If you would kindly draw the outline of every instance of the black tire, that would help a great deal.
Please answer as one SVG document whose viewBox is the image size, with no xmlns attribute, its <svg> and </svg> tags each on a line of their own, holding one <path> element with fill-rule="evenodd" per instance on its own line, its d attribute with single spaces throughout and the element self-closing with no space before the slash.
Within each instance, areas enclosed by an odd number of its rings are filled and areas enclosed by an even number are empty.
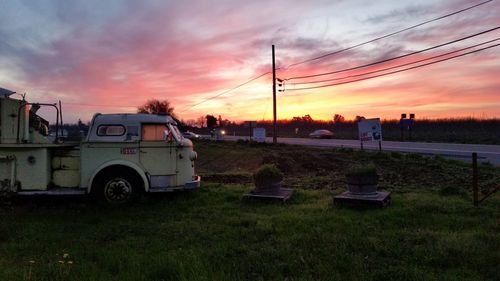
<svg viewBox="0 0 500 281">
<path fill-rule="evenodd" d="M 139 176 L 127 170 L 113 170 L 108 172 L 104 170 L 103 174 L 98 177 L 96 184 L 95 195 L 100 202 L 116 205 L 125 204 L 135 200 L 143 188 L 142 182 Z"/>
</svg>

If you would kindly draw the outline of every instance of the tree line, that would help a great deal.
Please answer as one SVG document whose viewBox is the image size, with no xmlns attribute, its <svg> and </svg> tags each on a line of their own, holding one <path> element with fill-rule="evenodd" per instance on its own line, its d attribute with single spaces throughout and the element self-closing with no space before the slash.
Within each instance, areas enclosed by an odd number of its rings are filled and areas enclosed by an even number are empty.
<svg viewBox="0 0 500 281">
<path fill-rule="evenodd" d="M 500 144 L 500 119 L 491 119 L 481 120 L 473 118 L 448 118 L 444 119 L 416 119 L 412 128 L 411 141 L 429 141 L 475 143 L 494 144 Z M 182 131 L 192 131 L 202 134 L 209 134 L 213 128 L 223 128 L 227 134 L 245 136 L 251 134 L 251 128 L 243 121 L 239 122 L 231 121 L 219 115 L 210 114 L 202 115 L 197 118 L 184 120 L 177 115 L 173 106 L 168 100 L 162 100 L 152 99 L 137 108 L 137 113 L 152 114 L 164 114 L 169 115 L 175 120 Z M 288 120 L 277 120 L 278 136 L 285 137 L 307 137 L 313 131 L 319 129 L 327 129 L 333 131 L 336 138 L 345 139 L 357 139 L 358 135 L 357 126 L 358 121 L 365 118 L 357 115 L 353 120 L 348 120 L 339 114 L 334 114 L 330 120 L 315 120 L 311 115 L 307 114 L 303 116 L 298 116 Z M 407 128 L 402 128 L 398 120 L 382 120 L 382 134 L 384 140 L 411 140 Z M 88 125 L 79 120 L 77 124 L 64 124 L 63 128 L 70 137 L 76 138 L 86 136 Z M 261 120 L 256 122 L 256 126 L 265 128 L 269 136 L 273 130 L 273 122 L 269 120 Z"/>
</svg>

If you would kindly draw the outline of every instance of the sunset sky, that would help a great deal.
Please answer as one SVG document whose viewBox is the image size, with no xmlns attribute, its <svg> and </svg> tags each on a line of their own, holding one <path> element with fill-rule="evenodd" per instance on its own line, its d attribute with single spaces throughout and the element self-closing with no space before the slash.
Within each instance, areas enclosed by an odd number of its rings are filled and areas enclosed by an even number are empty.
<svg viewBox="0 0 500 281">
<path fill-rule="evenodd" d="M 271 70 L 271 44 L 276 45 L 277 76 L 281 79 L 335 71 L 406 54 L 461 38 L 500 26 L 500 1 L 496 0 L 462 13 L 341 53 L 291 67 L 295 63 L 339 50 L 479 3 L 485 0 L 365 0 L 257 0 L 247 1 L 225 0 L 190 0 L 182 1 L 156 0 L 88 0 L 74 1 L 34 0 L 16 1 L 0 0 L 0 87 L 27 94 L 28 101 L 49 102 L 63 101 L 65 121 L 89 120 L 95 112 L 135 112 L 137 107 L 149 99 L 169 99 L 181 119 L 187 120 L 210 114 L 236 121 L 272 119 L 272 78 L 270 74 L 220 96 L 211 98 Z M 404 112 L 417 114 L 417 118 L 468 117 L 488 118 L 500 117 L 500 46 L 451 60 L 396 74 L 350 84 L 307 90 L 294 89 L 346 81 L 353 78 L 313 84 L 291 85 L 291 83 L 333 79 L 377 70 L 445 53 L 500 38 L 500 28 L 491 32 L 426 52 L 383 64 L 334 75 L 286 81 L 286 92 L 278 92 L 278 119 L 285 119 L 309 114 L 315 119 L 330 119 L 336 113 L 352 119 L 356 115 L 394 119 Z M 470 51 L 500 43 L 495 41 L 462 52 Z"/>
</svg>

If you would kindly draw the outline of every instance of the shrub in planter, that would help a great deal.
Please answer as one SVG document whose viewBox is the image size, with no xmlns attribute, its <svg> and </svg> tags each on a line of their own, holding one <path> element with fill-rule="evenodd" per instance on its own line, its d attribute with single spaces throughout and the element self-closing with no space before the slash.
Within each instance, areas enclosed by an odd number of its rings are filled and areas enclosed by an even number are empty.
<svg viewBox="0 0 500 281">
<path fill-rule="evenodd" d="M 266 190 L 270 190 L 279 189 L 281 185 L 283 178 L 283 173 L 273 164 L 264 164 L 254 173 L 253 177 L 255 185 L 255 192 Z"/>
<path fill-rule="evenodd" d="M 348 186 L 349 192 L 357 194 L 373 194 L 377 192 L 377 186 L 379 177 L 377 173 L 376 168 L 373 164 L 369 164 L 365 165 L 360 165 L 354 166 L 347 170 L 346 175 L 346 179 Z"/>
</svg>

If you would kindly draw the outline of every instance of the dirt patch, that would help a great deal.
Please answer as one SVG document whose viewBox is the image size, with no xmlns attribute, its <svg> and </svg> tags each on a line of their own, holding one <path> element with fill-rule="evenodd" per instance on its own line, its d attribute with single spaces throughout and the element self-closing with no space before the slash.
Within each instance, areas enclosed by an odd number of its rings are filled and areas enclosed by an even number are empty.
<svg viewBox="0 0 500 281">
<path fill-rule="evenodd" d="M 328 172 L 338 170 L 343 170 L 354 162 L 353 161 L 345 157 L 345 155 L 331 151 L 323 151 L 316 149 L 311 149 L 308 151 L 292 150 L 275 152 L 267 154 L 263 157 L 262 162 L 263 164 L 274 163 L 283 171 L 293 173 L 327 171 Z"/>
<path fill-rule="evenodd" d="M 252 173 L 263 164 L 274 164 L 284 173 L 284 183 L 294 188 L 315 189 L 345 189 L 345 172 L 351 165 L 371 163 L 375 164 L 380 178 L 379 186 L 384 189 L 403 192 L 410 190 L 445 190 L 457 188 L 470 191 L 471 181 L 471 168 L 469 164 L 435 157 L 426 157 L 416 154 L 387 153 L 355 151 L 346 149 L 329 149 L 311 148 L 289 145 L 257 145 L 227 142 L 218 144 L 204 143 L 194 148 L 199 152 L 201 161 L 196 163 L 197 169 L 204 176 L 203 181 L 244 184 L 252 183 Z M 481 190 L 487 190 L 500 182 L 500 170 L 496 167 L 481 165 L 479 178 Z"/>
</svg>

